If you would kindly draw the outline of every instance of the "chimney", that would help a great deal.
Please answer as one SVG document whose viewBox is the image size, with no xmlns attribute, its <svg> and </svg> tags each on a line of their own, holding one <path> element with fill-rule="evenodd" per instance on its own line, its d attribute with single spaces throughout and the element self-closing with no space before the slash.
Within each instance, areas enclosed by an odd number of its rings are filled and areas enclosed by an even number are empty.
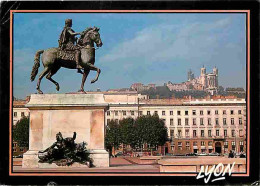
<svg viewBox="0 0 260 186">
<path fill-rule="evenodd" d="M 27 96 L 26 99 L 27 104 L 30 100 L 30 96 Z"/>
</svg>

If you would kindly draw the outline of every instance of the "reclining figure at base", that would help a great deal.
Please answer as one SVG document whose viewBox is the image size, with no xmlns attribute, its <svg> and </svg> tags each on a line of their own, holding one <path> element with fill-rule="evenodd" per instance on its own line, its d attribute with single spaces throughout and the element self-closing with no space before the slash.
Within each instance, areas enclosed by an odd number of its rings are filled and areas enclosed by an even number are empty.
<svg viewBox="0 0 260 186">
<path fill-rule="evenodd" d="M 59 166 L 67 166 L 71 165 L 75 162 L 82 163 L 80 164 L 88 165 L 89 167 L 93 166 L 91 158 L 89 157 L 89 153 L 86 148 L 86 144 L 85 142 L 79 143 L 80 144 L 75 143 L 76 136 L 76 132 L 74 132 L 73 137 L 63 138 L 61 132 L 60 132 L 56 134 L 56 142 L 55 142 L 49 147 L 43 151 L 39 151 L 39 155 L 38 155 L 40 164 L 41 163 L 54 163 Z"/>
</svg>

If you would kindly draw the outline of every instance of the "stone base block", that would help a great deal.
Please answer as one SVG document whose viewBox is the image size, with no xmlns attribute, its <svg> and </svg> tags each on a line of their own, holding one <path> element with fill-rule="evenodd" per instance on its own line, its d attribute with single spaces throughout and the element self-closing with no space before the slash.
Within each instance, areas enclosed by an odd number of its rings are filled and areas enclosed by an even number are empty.
<svg viewBox="0 0 260 186">
<path fill-rule="evenodd" d="M 36 168 L 40 167 L 38 165 L 39 158 L 38 157 L 38 151 L 29 151 L 31 150 L 27 151 L 27 152 L 23 154 L 22 167 L 23 168 Z"/>
<path fill-rule="evenodd" d="M 23 155 L 22 168 L 89 168 L 88 165 L 83 165 L 79 163 L 74 163 L 70 166 L 59 166 L 53 163 L 52 164 L 46 163 L 39 163 L 38 152 L 38 151 L 28 151 Z M 105 150 L 90 150 L 90 156 L 93 160 L 93 165 L 96 167 L 109 167 L 109 153 Z"/>
<path fill-rule="evenodd" d="M 51 164 L 47 163 L 38 163 L 39 167 L 40 168 L 44 168 L 42 169 L 47 168 L 50 169 L 48 168 L 63 169 L 78 168 L 89 168 L 89 167 L 88 165 L 84 165 L 76 162 L 71 165 L 69 166 L 59 166 L 54 163 Z"/>
<path fill-rule="evenodd" d="M 109 167 L 109 154 L 106 150 L 102 150 L 103 149 L 99 150 L 90 150 L 90 156 L 93 160 L 93 165 L 96 167 Z"/>
</svg>

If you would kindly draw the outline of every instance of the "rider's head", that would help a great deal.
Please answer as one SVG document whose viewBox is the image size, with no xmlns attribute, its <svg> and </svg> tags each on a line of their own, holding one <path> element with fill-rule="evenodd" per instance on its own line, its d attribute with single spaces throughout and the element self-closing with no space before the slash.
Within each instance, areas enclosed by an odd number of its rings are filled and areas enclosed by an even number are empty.
<svg viewBox="0 0 260 186">
<path fill-rule="evenodd" d="M 72 27 L 72 19 L 66 19 L 65 22 L 65 26 L 70 27 Z"/>
</svg>

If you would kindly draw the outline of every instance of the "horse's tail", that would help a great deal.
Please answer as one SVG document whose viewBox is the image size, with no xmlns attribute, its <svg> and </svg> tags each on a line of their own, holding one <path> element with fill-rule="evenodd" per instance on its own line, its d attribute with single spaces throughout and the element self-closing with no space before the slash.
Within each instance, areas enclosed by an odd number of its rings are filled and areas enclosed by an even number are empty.
<svg viewBox="0 0 260 186">
<path fill-rule="evenodd" d="M 35 81 L 34 80 L 38 72 L 38 68 L 40 67 L 40 54 L 41 54 L 45 51 L 43 50 L 38 50 L 35 55 L 33 69 L 32 67 L 31 77 L 31 81 Z"/>
</svg>

